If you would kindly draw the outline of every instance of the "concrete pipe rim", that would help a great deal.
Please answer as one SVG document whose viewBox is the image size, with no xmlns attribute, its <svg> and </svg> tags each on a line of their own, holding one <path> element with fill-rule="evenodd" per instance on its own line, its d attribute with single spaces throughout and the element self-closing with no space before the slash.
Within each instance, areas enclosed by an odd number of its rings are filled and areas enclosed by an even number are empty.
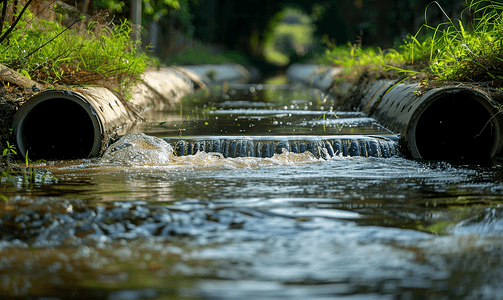
<svg viewBox="0 0 503 300">
<path fill-rule="evenodd" d="M 453 97 L 460 97 L 464 103 L 470 102 L 474 114 L 478 112 L 487 114 L 482 116 L 477 125 L 480 130 L 479 136 L 484 132 L 485 138 L 484 144 L 490 145 L 488 151 L 482 151 L 482 158 L 492 158 L 502 150 L 503 146 L 503 141 L 499 135 L 503 132 L 502 125 L 502 120 L 498 115 L 500 111 L 493 103 L 490 97 L 484 92 L 474 89 L 466 87 L 449 87 L 433 90 L 423 95 L 424 102 L 417 108 L 412 117 L 412 121 L 407 132 L 408 140 L 408 146 L 413 158 L 423 160 L 464 160 L 467 158 L 460 156 L 449 157 L 446 155 L 440 155 L 439 157 L 431 156 L 431 152 L 421 145 L 420 136 L 421 127 L 426 122 L 435 121 L 434 114 L 430 111 L 441 108 L 446 104 L 441 102 L 456 101 Z M 456 109 L 468 114 L 470 107 L 464 109 L 460 104 Z M 476 148 L 470 141 L 466 141 L 467 149 Z M 468 160 L 473 160 L 477 159 L 477 150 L 472 157 L 468 154 Z M 459 120 L 459 126 L 463 125 L 463 120 Z M 455 135 L 460 134 L 456 131 L 450 132 Z M 464 124 L 469 124 L 469 120 L 464 120 Z M 430 118 L 433 120 L 424 121 L 425 118 Z M 463 145 L 459 145 L 458 149 L 464 148 Z M 450 138 L 454 139 L 455 137 L 446 136 L 446 138 Z M 492 134 L 487 133 L 488 129 Z M 441 148 L 438 144 L 436 148 Z M 476 133 L 473 138 L 477 137 Z M 432 143 L 436 143 L 433 139 Z"/>
<path fill-rule="evenodd" d="M 35 160 L 39 159 L 52 160 L 85 158 L 97 156 L 101 151 L 103 132 L 103 125 L 96 111 L 88 100 L 81 93 L 65 90 L 50 90 L 42 92 L 27 100 L 14 115 L 12 126 L 19 155 L 25 159 L 28 150 L 28 158 Z M 78 140 L 80 134 L 85 135 L 85 144 L 80 144 Z M 61 117 L 61 122 L 58 121 L 57 117 Z M 57 128 L 50 128 L 52 126 Z"/>
</svg>

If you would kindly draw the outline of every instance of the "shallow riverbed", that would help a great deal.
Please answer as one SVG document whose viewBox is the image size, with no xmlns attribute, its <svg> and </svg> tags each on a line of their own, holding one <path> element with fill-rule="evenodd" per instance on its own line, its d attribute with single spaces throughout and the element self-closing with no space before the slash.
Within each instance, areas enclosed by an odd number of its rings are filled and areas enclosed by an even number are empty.
<svg viewBox="0 0 503 300">
<path fill-rule="evenodd" d="M 396 155 L 392 157 L 352 156 L 336 151 L 331 155 L 308 151 L 291 151 L 277 151 L 269 157 L 232 157 L 200 150 L 195 155 L 173 156 L 164 164 L 106 163 L 96 159 L 38 163 L 49 170 L 58 180 L 38 179 L 29 183 L 18 180 L 16 185 L 5 183 L 0 187 L 0 193 L 11 199 L 0 205 L 2 240 L 0 244 L 0 293 L 7 296 L 36 297 L 116 299 L 172 298 L 241 299 L 321 299 L 339 297 L 350 299 L 434 299 L 458 297 L 464 299 L 494 299 L 503 293 L 501 286 L 503 261 L 503 188 L 500 164 L 495 161 L 480 165 L 440 162 L 417 162 Z M 339 112 L 327 95 L 285 86 L 235 85 L 191 99 L 176 113 L 155 113 L 137 131 L 164 138 L 171 143 L 174 151 L 179 140 L 227 135 L 235 139 L 285 140 L 287 136 L 309 141 L 322 136 L 382 137 L 389 139 L 393 134 L 358 112 Z"/>
</svg>

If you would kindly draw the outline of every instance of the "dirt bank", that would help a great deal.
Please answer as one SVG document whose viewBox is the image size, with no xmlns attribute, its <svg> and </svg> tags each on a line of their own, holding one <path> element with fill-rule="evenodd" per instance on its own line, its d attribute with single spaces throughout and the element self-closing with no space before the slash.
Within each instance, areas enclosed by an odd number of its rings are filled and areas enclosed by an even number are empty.
<svg viewBox="0 0 503 300">
<path fill-rule="evenodd" d="M 0 86 L 0 153 L 3 153 L 7 145 L 7 141 L 13 145 L 14 140 L 12 134 L 12 123 L 13 117 L 15 113 L 24 102 L 32 96 L 35 92 L 28 92 L 22 88 L 12 87 Z"/>
</svg>

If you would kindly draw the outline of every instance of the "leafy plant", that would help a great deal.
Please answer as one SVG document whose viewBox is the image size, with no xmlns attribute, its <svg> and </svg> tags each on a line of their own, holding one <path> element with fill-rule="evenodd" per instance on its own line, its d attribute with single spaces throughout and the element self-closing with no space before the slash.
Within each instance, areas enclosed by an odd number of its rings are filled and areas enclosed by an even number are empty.
<svg viewBox="0 0 503 300">
<path fill-rule="evenodd" d="M 8 38 L 0 43 L 0 61 L 15 70 L 29 76 L 33 80 L 46 82 L 50 84 L 99 84 L 105 82 L 112 83 L 112 88 L 126 94 L 146 68 L 148 60 L 147 56 L 139 50 L 139 42 L 130 39 L 131 23 L 127 21 L 122 21 L 117 25 L 106 23 L 103 16 L 96 16 L 92 18 L 85 29 L 80 32 L 70 26 L 66 28 L 58 23 L 37 18 L 27 9 L 23 14 L 16 15 L 19 21 L 11 32 L 7 33 L 8 24 L 4 23 L 2 36 L 8 34 Z"/>
<path fill-rule="evenodd" d="M 7 141 L 6 140 L 7 146 L 3 151 L 2 156 L 14 155 L 18 155 L 17 154 L 16 148 L 14 144 L 11 144 Z"/>
<path fill-rule="evenodd" d="M 2 154 L 2 160 L 5 162 L 6 166 L 6 172 L 2 172 L 2 176 L 0 176 L 1 177 L 10 177 L 7 175 L 12 172 L 11 165 L 10 166 L 9 156 L 13 155 L 17 155 L 17 151 L 15 145 L 13 144 L 11 144 L 7 141 L 6 140 L 7 146 L 3 151 Z M 0 161 L 1 163 L 1 159 Z"/>
</svg>

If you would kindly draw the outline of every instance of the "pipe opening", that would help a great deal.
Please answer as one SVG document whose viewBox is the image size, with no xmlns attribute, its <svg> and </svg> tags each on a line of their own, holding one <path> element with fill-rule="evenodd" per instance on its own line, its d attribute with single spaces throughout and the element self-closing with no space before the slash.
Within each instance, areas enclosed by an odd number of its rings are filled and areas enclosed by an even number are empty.
<svg viewBox="0 0 503 300">
<path fill-rule="evenodd" d="M 459 93 L 455 94 L 451 93 L 444 96 L 431 103 L 421 115 L 417 122 L 415 132 L 415 137 L 417 149 L 423 159 L 434 160 L 455 160 L 459 161 L 482 160 L 491 158 L 498 144 L 499 129 L 496 125 L 496 121 L 492 119 L 493 113 L 480 101 L 475 96 L 464 93 Z"/>
<path fill-rule="evenodd" d="M 92 120 L 85 108 L 76 102 L 68 99 L 56 98 L 52 98 L 47 100 L 36 103 L 22 119 L 17 126 L 18 147 L 24 156 L 28 150 L 28 157 L 33 160 L 42 159 L 71 159 L 88 157 L 92 151 L 94 140 L 94 129 Z"/>
</svg>

